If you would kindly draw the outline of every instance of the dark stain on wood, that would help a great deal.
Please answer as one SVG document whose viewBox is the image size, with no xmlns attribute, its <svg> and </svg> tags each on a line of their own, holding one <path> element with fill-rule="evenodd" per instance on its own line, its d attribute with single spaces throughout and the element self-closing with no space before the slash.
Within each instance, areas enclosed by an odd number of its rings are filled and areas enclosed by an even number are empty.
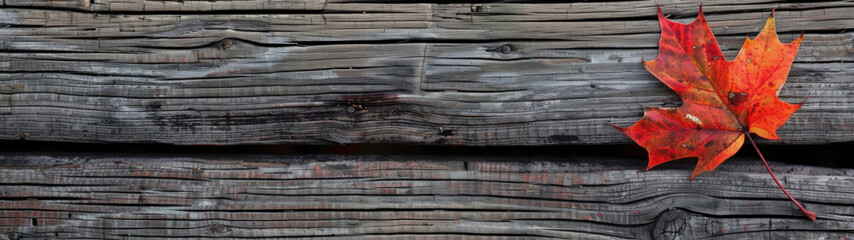
<svg viewBox="0 0 854 240">
<path fill-rule="evenodd" d="M 550 142 L 567 143 L 571 143 L 579 140 L 580 139 L 576 136 L 572 135 L 551 135 L 553 136 L 549 136 L 548 138 Z"/>
<path fill-rule="evenodd" d="M 345 104 L 349 105 L 356 104 L 364 106 L 371 106 L 392 105 L 397 103 L 397 95 L 395 94 L 381 93 L 379 94 L 350 95 L 340 97 L 339 102 Z"/>
<path fill-rule="evenodd" d="M 455 130 L 443 129 L 445 128 L 440 128 L 438 133 L 440 136 L 444 136 L 446 137 L 451 136 L 455 136 L 454 131 Z"/>
</svg>

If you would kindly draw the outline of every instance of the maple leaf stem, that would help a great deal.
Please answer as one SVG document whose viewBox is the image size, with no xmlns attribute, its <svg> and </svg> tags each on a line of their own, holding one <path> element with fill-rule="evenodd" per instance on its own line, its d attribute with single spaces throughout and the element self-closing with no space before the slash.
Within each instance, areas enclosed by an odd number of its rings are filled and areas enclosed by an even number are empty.
<svg viewBox="0 0 854 240">
<path fill-rule="evenodd" d="M 817 216 L 816 217 L 816 213 L 805 209 L 799 202 L 794 199 L 782 185 L 776 177 L 762 154 L 755 143 L 751 136 L 749 132 L 743 131 L 756 151 L 760 157 L 766 168 L 776 183 L 779 187 L 791 201 L 795 203 L 797 206 L 810 220 L 815 221 Z"/>
</svg>

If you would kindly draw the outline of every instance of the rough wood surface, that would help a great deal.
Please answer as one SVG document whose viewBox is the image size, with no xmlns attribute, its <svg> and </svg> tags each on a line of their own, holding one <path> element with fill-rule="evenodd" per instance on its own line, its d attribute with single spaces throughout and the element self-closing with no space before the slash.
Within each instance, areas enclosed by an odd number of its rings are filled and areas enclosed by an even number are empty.
<svg viewBox="0 0 854 240">
<path fill-rule="evenodd" d="M 854 236 L 854 169 L 834 169 L 772 163 L 774 169 L 793 195 L 820 216 L 816 222 L 809 221 L 779 190 L 756 159 L 729 161 L 717 170 L 688 181 L 691 166 L 677 166 L 645 172 L 636 172 L 644 166 L 642 159 L 551 158 L 418 156 L 258 156 L 236 155 L 203 156 L 107 155 L 79 154 L 50 155 L 5 153 L 0 159 L 0 239 L 74 238 L 79 239 L 159 239 L 193 237 L 202 238 L 252 238 L 256 237 L 338 239 L 692 239 L 711 237 L 726 239 L 846 239 Z"/>
<path fill-rule="evenodd" d="M 686 23 L 696 15 L 698 4 L 666 1 L 638 1 L 563 3 L 495 3 L 457 4 L 452 1 L 270 0 L 219 1 L 77 0 L 3 0 L 0 15 L 0 138 L 55 141 L 196 144 L 318 143 L 357 143 L 380 142 L 483 145 L 533 145 L 579 143 L 624 143 L 630 140 L 606 124 L 628 125 L 640 118 L 643 106 L 680 105 L 678 97 L 643 69 L 639 60 L 655 58 L 659 31 L 654 9 L 658 3 L 670 17 Z M 706 2 L 703 9 L 727 56 L 733 57 L 746 37 L 758 32 L 772 8 L 776 8 L 778 29 L 784 42 L 805 31 L 806 36 L 781 96 L 785 102 L 807 102 L 779 132 L 785 143 L 817 143 L 854 141 L 854 44 L 854 1 L 822 1 L 805 3 L 743 0 Z"/>
</svg>

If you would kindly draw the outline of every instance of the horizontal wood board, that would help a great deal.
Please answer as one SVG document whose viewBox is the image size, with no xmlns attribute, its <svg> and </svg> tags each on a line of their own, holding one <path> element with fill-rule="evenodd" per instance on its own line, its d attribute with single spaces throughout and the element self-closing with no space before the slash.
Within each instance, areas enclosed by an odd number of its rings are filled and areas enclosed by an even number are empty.
<svg viewBox="0 0 854 240">
<path fill-rule="evenodd" d="M 736 159 L 689 182 L 690 166 L 674 165 L 646 172 L 637 172 L 645 166 L 641 159 L 606 159 L 590 157 L 513 157 L 301 155 L 293 156 L 220 155 L 214 156 L 185 155 L 28 154 L 0 154 L 0 239 L 172 239 L 195 238 L 418 239 L 697 239 L 711 237 L 720 239 L 846 239 L 854 236 L 854 169 L 837 169 L 770 163 L 792 195 L 818 214 L 818 221 L 810 221 L 781 193 L 757 159 Z"/>
<path fill-rule="evenodd" d="M 643 106 L 679 106 L 679 98 L 641 66 L 640 60 L 656 58 L 658 37 L 657 4 L 671 18 L 684 23 L 695 18 L 699 4 L 680 1 L 598 1 L 574 3 L 455 3 L 451 1 L 313 1 L 275 0 L 207 1 L 3 0 L 0 15 L 0 138 L 46 141 L 231 145 L 235 144 L 326 143 L 399 143 L 476 145 L 532 145 L 626 143 L 631 140 L 606 124 L 627 126 L 641 118 Z M 784 43 L 804 32 L 805 38 L 780 97 L 789 103 L 806 102 L 778 132 L 784 143 L 807 144 L 854 141 L 854 14 L 854 1 L 787 2 L 746 0 L 706 2 L 702 8 L 726 55 L 733 59 L 745 37 L 757 34 L 771 10 L 776 8 L 777 28 Z"/>
</svg>

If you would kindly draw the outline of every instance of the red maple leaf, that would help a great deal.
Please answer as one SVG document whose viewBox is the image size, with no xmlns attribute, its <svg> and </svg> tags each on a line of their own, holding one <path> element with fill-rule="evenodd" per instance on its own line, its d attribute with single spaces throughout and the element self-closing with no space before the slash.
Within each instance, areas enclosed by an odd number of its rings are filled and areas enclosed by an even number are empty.
<svg viewBox="0 0 854 240">
<path fill-rule="evenodd" d="M 778 99 L 777 95 L 785 81 L 804 34 L 791 43 L 783 44 L 778 39 L 775 28 L 773 10 L 762 31 L 753 39 L 747 39 L 735 60 L 726 61 L 702 13 L 702 7 L 696 20 L 688 24 L 682 24 L 666 19 L 659 8 L 658 15 L 661 28 L 658 59 L 642 62 L 646 69 L 678 94 L 683 101 L 682 107 L 674 108 L 645 108 L 643 118 L 629 128 L 615 127 L 630 137 L 649 152 L 648 169 L 666 162 L 689 157 L 698 157 L 698 163 L 690 179 L 703 172 L 712 170 L 737 152 L 744 143 L 745 136 L 753 143 L 750 132 L 767 139 L 780 140 L 775 131 L 803 104 L 789 104 Z M 794 201 L 812 220 L 816 215 L 804 209 Z"/>
</svg>

